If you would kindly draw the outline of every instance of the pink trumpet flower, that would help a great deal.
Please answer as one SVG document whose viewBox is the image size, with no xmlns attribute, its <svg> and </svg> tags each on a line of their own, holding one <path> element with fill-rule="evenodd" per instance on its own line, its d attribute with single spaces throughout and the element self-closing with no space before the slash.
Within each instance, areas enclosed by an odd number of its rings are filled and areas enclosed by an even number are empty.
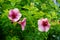
<svg viewBox="0 0 60 40">
<path fill-rule="evenodd" d="M 47 32 L 49 30 L 50 26 L 50 25 L 47 18 L 43 19 L 38 20 L 38 30 L 42 32 Z"/>
<path fill-rule="evenodd" d="M 14 8 L 16 9 L 11 9 L 9 12 L 8 18 L 13 22 L 17 22 L 21 17 L 22 16 L 18 9 L 19 8 Z"/>
<path fill-rule="evenodd" d="M 26 23 L 26 18 L 22 19 L 24 20 L 18 22 L 18 24 L 20 24 L 23 31 L 25 29 Z"/>
</svg>

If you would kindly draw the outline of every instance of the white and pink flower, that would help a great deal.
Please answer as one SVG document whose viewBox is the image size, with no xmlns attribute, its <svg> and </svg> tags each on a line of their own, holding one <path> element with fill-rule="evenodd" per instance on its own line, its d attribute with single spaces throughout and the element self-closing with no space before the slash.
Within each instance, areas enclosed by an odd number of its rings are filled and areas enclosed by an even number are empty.
<svg viewBox="0 0 60 40">
<path fill-rule="evenodd" d="M 42 32 L 47 32 L 49 30 L 50 26 L 50 25 L 47 18 L 43 19 L 39 19 L 38 22 L 38 30 Z"/>
<path fill-rule="evenodd" d="M 13 22 L 17 22 L 21 17 L 22 16 L 18 9 L 19 8 L 14 8 L 16 9 L 11 9 L 9 12 L 8 18 Z"/>
<path fill-rule="evenodd" d="M 26 23 L 26 18 L 22 19 L 24 20 L 18 22 L 18 24 L 20 24 L 23 31 L 25 29 Z"/>
</svg>

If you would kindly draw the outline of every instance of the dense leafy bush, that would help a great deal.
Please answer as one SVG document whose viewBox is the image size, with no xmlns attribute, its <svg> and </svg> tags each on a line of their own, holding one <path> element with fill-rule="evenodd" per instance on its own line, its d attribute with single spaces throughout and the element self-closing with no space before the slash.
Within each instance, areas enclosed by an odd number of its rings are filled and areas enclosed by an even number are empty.
<svg viewBox="0 0 60 40">
<path fill-rule="evenodd" d="M 53 0 L 0 0 L 0 40 L 60 40 L 60 10 L 59 6 L 58 6 L 55 4 L 54 4 Z M 22 16 L 20 20 L 22 20 L 25 16 L 26 20 L 27 25 L 26 23 L 25 30 L 23 31 L 21 30 L 21 26 L 16 22 L 15 23 L 11 23 L 11 22 L 8 17 L 9 11 L 11 9 L 15 9 L 13 8 L 18 8 L 22 15 Z M 38 20 L 42 18 L 48 18 L 50 24 L 50 28 L 48 32 L 42 32 L 38 30 Z M 58 0 L 57 2 L 59 3 L 60 1 Z"/>
</svg>

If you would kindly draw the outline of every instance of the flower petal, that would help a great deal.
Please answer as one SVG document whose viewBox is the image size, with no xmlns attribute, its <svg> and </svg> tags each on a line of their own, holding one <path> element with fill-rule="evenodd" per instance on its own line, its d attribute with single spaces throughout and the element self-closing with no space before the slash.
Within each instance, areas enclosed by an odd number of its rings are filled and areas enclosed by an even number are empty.
<svg viewBox="0 0 60 40">
<path fill-rule="evenodd" d="M 44 31 L 44 27 L 42 26 L 38 26 L 38 30 L 42 32 Z"/>
<path fill-rule="evenodd" d="M 12 10 L 16 13 L 19 13 L 19 9 L 17 8 L 16 8 Z"/>
<path fill-rule="evenodd" d="M 26 25 L 26 18 L 24 18 L 21 23 L 22 30 L 24 30 L 24 29 Z"/>
<path fill-rule="evenodd" d="M 12 8 L 9 12 L 8 18 L 11 20 L 13 19 L 11 17 L 12 13 Z"/>
<path fill-rule="evenodd" d="M 50 23 L 49 25 L 45 27 L 44 31 L 47 32 L 50 28 Z"/>
<path fill-rule="evenodd" d="M 40 31 L 44 31 L 44 27 L 42 25 L 42 21 L 40 20 L 38 20 L 38 30 Z"/>
<path fill-rule="evenodd" d="M 42 26 L 42 21 L 40 20 L 38 20 L 38 26 Z"/>
</svg>

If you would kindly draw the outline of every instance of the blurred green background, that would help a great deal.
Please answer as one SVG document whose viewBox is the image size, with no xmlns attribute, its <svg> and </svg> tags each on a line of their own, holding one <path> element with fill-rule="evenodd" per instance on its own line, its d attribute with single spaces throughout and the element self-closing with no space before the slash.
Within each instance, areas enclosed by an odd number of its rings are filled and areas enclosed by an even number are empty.
<svg viewBox="0 0 60 40">
<path fill-rule="evenodd" d="M 0 0 L 0 40 L 60 40 L 60 0 Z M 19 20 L 22 20 L 25 16 L 27 19 L 27 24 L 24 31 L 21 30 L 21 26 L 19 24 L 15 23 L 12 24 L 10 20 L 8 18 L 8 14 L 10 9 L 15 9 L 13 8 L 18 8 L 20 11 L 22 15 L 22 18 Z M 38 19 L 40 19 L 41 18 L 48 18 L 51 25 L 50 28 L 51 29 L 47 32 L 42 32 L 38 31 L 38 27 L 37 23 Z"/>
</svg>

